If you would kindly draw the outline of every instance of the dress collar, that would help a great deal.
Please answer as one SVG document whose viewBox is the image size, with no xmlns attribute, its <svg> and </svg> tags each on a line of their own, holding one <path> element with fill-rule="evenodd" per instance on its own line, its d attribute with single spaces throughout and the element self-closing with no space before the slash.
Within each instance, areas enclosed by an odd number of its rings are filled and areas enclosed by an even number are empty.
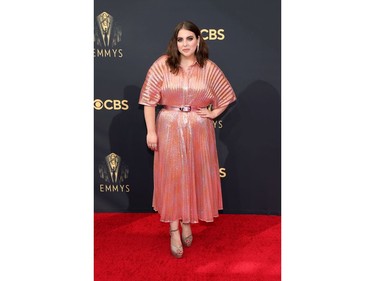
<svg viewBox="0 0 375 281">
<path fill-rule="evenodd" d="M 192 67 L 198 64 L 197 60 L 195 60 L 192 64 L 188 66 L 189 67 L 187 68 Z M 179 65 L 180 68 L 183 68 L 181 67 L 183 66 Z"/>
</svg>

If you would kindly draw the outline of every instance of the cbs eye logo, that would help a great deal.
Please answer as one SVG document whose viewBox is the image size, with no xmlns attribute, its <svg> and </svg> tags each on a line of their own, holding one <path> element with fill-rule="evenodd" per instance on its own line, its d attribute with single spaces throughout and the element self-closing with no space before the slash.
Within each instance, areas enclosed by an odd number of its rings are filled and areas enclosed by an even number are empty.
<svg viewBox="0 0 375 281">
<path fill-rule="evenodd" d="M 93 104 L 95 110 L 100 110 L 104 109 L 109 110 L 127 110 L 129 109 L 128 100 L 114 100 L 108 99 L 104 101 L 100 100 L 101 99 L 96 99 Z"/>
<path fill-rule="evenodd" d="M 204 40 L 225 40 L 224 29 L 202 29 L 201 31 L 201 35 Z"/>
</svg>

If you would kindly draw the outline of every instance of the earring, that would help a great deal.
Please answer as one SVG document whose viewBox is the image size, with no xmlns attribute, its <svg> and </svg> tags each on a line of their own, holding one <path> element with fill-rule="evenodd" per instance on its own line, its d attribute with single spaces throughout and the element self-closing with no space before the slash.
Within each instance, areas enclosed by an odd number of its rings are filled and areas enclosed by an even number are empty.
<svg viewBox="0 0 375 281">
<path fill-rule="evenodd" d="M 199 51 L 199 43 L 197 46 L 196 52 L 198 53 Z"/>
</svg>

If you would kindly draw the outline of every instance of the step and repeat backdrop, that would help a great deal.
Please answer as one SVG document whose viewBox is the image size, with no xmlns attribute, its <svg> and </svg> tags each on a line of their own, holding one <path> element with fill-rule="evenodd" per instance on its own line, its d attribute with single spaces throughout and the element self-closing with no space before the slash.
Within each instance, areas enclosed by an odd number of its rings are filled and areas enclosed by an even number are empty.
<svg viewBox="0 0 375 281">
<path fill-rule="evenodd" d="M 220 165 L 219 173 L 221 178 L 224 208 L 223 213 L 281 214 L 281 5 L 280 0 L 195 0 L 187 1 L 165 0 L 154 1 L 148 0 L 127 1 L 111 0 L 94 0 L 94 26 L 94 181 L 94 212 L 152 212 L 153 174 L 153 153 L 145 146 L 146 129 L 143 114 L 143 107 L 138 105 L 139 94 L 148 69 L 157 58 L 165 52 L 169 40 L 176 24 L 184 20 L 191 20 L 200 27 L 202 38 L 206 40 L 210 51 L 210 57 L 224 72 L 236 93 L 238 100 L 228 108 L 226 112 L 214 121 Z"/>
</svg>

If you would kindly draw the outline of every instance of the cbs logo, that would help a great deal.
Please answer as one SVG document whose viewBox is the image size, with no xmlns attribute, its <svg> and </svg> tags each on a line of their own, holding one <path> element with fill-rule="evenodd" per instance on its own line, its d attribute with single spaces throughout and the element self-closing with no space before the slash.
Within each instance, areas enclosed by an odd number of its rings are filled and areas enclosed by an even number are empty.
<svg viewBox="0 0 375 281">
<path fill-rule="evenodd" d="M 225 36 L 224 33 L 224 29 L 202 29 L 201 31 L 201 35 L 204 40 L 224 40 Z"/>
<path fill-rule="evenodd" d="M 104 101 L 100 100 L 101 99 L 97 99 L 95 100 L 94 101 L 94 109 L 98 110 L 102 110 L 103 108 L 107 110 L 127 110 L 129 109 L 128 100 L 114 100 L 108 99 Z"/>
</svg>

